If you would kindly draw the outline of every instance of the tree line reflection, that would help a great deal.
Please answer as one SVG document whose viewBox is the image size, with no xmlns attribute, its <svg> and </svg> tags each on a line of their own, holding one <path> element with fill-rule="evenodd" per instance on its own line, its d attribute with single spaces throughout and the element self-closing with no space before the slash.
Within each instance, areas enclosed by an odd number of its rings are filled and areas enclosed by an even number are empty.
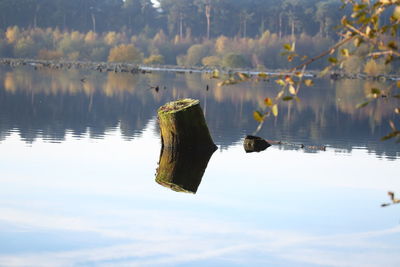
<svg viewBox="0 0 400 267">
<path fill-rule="evenodd" d="M 0 137 L 4 139 L 11 131 L 18 131 L 22 139 L 28 142 L 33 142 L 38 138 L 56 141 L 64 141 L 67 131 L 78 137 L 89 134 L 93 138 L 101 138 L 110 130 L 119 127 L 124 138 L 131 139 L 140 134 L 151 119 L 155 118 L 157 108 L 166 102 L 176 99 L 186 97 L 196 98 L 200 100 L 206 115 L 210 130 L 217 145 L 224 149 L 238 142 L 246 134 L 251 134 L 258 125 L 252 118 L 252 112 L 263 105 L 264 97 L 274 97 L 278 89 L 272 82 L 246 83 L 224 87 L 217 87 L 218 80 L 211 79 L 209 74 L 155 72 L 148 74 L 105 73 L 71 70 L 34 70 L 30 68 L 11 69 L 2 67 L 0 71 Z M 317 80 L 314 87 L 300 89 L 301 102 L 282 105 L 278 117 L 267 121 L 259 135 L 268 139 L 315 145 L 327 145 L 342 151 L 350 151 L 355 147 L 365 147 L 372 153 L 391 158 L 398 156 L 398 150 L 392 143 L 379 141 L 389 130 L 388 122 L 393 116 L 393 103 L 385 103 L 379 101 L 362 109 L 355 109 L 356 104 L 363 102 L 367 88 L 375 87 L 372 83 L 358 80 L 344 80 L 332 82 L 328 80 Z"/>
</svg>

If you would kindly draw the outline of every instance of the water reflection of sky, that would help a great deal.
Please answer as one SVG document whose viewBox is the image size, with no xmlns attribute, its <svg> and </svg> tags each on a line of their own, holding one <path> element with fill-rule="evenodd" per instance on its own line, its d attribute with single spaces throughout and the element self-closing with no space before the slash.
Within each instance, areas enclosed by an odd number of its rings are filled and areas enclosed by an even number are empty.
<svg viewBox="0 0 400 267">
<path fill-rule="evenodd" d="M 398 162 L 376 158 L 363 149 L 353 150 L 351 154 L 336 153 L 334 149 L 319 153 L 305 153 L 293 150 L 281 150 L 274 146 L 261 153 L 246 154 L 240 144 L 214 152 L 196 195 L 177 193 L 159 185 L 154 181 L 160 146 L 154 119 L 148 123 L 140 136 L 130 140 L 124 139 L 120 130 L 108 131 L 102 139 L 93 139 L 88 136 L 75 138 L 69 133 L 61 144 L 47 142 L 40 139 L 31 144 L 24 143 L 15 132 L 0 142 L 0 162 L 0 266 L 262 266 L 398 266 L 400 262 L 399 248 L 400 216 L 397 206 L 381 208 L 380 204 L 387 201 L 386 190 L 398 190 L 400 186 L 398 178 Z"/>
<path fill-rule="evenodd" d="M 379 204 L 389 201 L 387 191 L 392 190 L 399 194 L 398 166 L 399 148 L 391 143 L 378 141 L 388 130 L 387 121 L 393 117 L 390 106 L 372 105 L 361 111 L 353 107 L 363 99 L 365 84 L 355 81 L 343 81 L 331 84 L 326 81 L 316 81 L 316 87 L 301 90 L 302 103 L 280 107 L 278 118 L 267 122 L 260 135 L 266 138 L 315 145 L 328 145 L 327 152 L 295 150 L 291 146 L 271 147 L 261 153 L 246 154 L 242 147 L 242 138 L 257 126 L 250 116 L 265 97 L 275 94 L 272 84 L 249 84 L 219 88 L 216 81 L 197 74 L 177 75 L 173 74 L 131 75 L 42 71 L 0 69 L 0 157 L 0 266 L 266 266 L 398 266 L 400 262 L 399 250 L 400 214 L 397 206 L 381 208 Z M 181 97 L 200 98 L 213 137 L 220 149 L 213 154 L 196 194 L 177 193 L 156 183 L 155 177 L 160 150 L 160 144 L 154 111 L 163 103 Z M 148 88 L 154 85 L 167 86 L 156 93 Z M 84 84 L 80 80 L 83 74 L 87 78 Z M 210 91 L 205 90 L 206 84 L 210 84 Z"/>
</svg>

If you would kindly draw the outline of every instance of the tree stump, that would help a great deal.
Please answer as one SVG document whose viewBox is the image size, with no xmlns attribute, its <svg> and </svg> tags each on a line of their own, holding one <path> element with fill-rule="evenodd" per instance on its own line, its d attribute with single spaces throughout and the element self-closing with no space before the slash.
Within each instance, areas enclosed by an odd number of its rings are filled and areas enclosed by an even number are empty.
<svg viewBox="0 0 400 267">
<path fill-rule="evenodd" d="M 175 191 L 196 193 L 210 158 L 217 148 L 213 142 L 210 134 L 201 108 L 198 100 L 188 99 L 183 99 L 168 103 L 159 108 L 158 115 L 162 145 L 158 169 L 157 168 L 156 182 Z"/>
<path fill-rule="evenodd" d="M 158 169 L 157 168 L 156 182 L 163 186 L 164 186 L 178 192 L 192 193 L 196 193 L 201 181 L 208 163 L 214 151 L 203 151 L 197 150 L 191 151 L 187 150 L 163 149 L 161 151 Z"/>
<path fill-rule="evenodd" d="M 181 150 L 185 149 L 196 150 L 208 150 L 212 151 L 216 150 L 216 145 L 214 144 L 209 132 L 204 116 L 198 100 L 188 99 L 182 99 L 177 101 L 169 102 L 158 109 L 158 117 L 160 129 L 162 145 L 162 149 L 168 148 Z"/>
</svg>

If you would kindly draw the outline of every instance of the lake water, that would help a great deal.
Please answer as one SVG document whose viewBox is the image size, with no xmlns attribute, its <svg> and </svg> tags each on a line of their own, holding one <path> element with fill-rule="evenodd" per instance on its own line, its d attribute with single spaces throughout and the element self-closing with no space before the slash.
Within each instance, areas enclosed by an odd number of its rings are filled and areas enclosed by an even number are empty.
<svg viewBox="0 0 400 267">
<path fill-rule="evenodd" d="M 400 204 L 382 208 L 380 204 L 389 202 L 388 190 L 400 197 L 400 145 L 391 141 L 381 142 L 380 138 L 390 131 L 388 121 L 394 119 L 393 106 L 400 104 L 380 101 L 360 110 L 353 107 L 364 100 L 364 91 L 375 85 L 355 80 L 331 81 L 317 79 L 315 86 L 300 90 L 301 102 L 279 106 L 279 117 L 269 119 L 258 135 L 267 139 L 284 141 L 294 145 L 273 146 L 262 152 L 246 154 L 242 146 L 243 138 L 258 127 L 251 113 L 262 106 L 264 97 L 273 97 L 279 88 L 273 83 L 247 83 L 219 88 L 216 80 L 210 79 L 207 74 L 179 74 L 163 72 L 136 75 L 69 70 L 65 71 L 35 70 L 28 68 L 13 69 L 2 67 L 0 71 L 0 266 L 400 266 Z M 196 194 L 176 192 L 155 182 L 161 146 L 156 115 L 158 107 L 169 101 L 189 96 L 200 100 L 213 138 L 219 149 L 212 155 Z M 325 151 L 300 148 L 300 144 L 327 147 Z M 158 92 L 150 87 L 160 87 Z"/>
</svg>

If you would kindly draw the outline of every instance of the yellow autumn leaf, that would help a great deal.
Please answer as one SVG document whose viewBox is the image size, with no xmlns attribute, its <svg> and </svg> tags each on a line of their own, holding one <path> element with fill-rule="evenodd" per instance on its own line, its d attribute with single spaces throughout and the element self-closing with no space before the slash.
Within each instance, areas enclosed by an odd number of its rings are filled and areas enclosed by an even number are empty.
<svg viewBox="0 0 400 267">
<path fill-rule="evenodd" d="M 308 79 L 304 81 L 304 84 L 309 87 L 313 85 L 314 84 L 313 80 L 309 79 Z"/>
<path fill-rule="evenodd" d="M 261 122 L 264 120 L 264 116 L 260 113 L 262 112 L 256 111 L 254 111 L 253 114 L 254 119 L 258 122 L 260 123 Z"/>
<path fill-rule="evenodd" d="M 281 80 L 283 79 L 279 79 L 275 81 L 277 82 L 276 83 L 282 86 L 285 86 L 286 85 L 285 81 Z"/>
<path fill-rule="evenodd" d="M 394 19 L 399 20 L 400 18 L 400 6 L 396 6 L 395 10 L 394 8 L 393 17 Z"/>
<path fill-rule="evenodd" d="M 283 95 L 284 94 L 284 90 L 282 90 L 277 94 L 276 99 L 280 99 Z"/>
<path fill-rule="evenodd" d="M 218 79 L 219 77 L 220 79 L 220 74 L 219 70 L 213 70 L 212 73 L 212 78 Z"/>
<path fill-rule="evenodd" d="M 297 94 L 296 93 L 296 90 L 293 85 L 290 85 L 289 88 L 289 92 L 293 95 Z"/>
<path fill-rule="evenodd" d="M 272 106 L 271 110 L 273 115 L 276 117 L 278 116 L 278 105 L 276 104 Z"/>
<path fill-rule="evenodd" d="M 350 55 L 350 54 L 349 50 L 345 48 L 346 49 L 341 49 L 341 52 L 342 56 L 347 57 L 351 56 Z"/>
</svg>

